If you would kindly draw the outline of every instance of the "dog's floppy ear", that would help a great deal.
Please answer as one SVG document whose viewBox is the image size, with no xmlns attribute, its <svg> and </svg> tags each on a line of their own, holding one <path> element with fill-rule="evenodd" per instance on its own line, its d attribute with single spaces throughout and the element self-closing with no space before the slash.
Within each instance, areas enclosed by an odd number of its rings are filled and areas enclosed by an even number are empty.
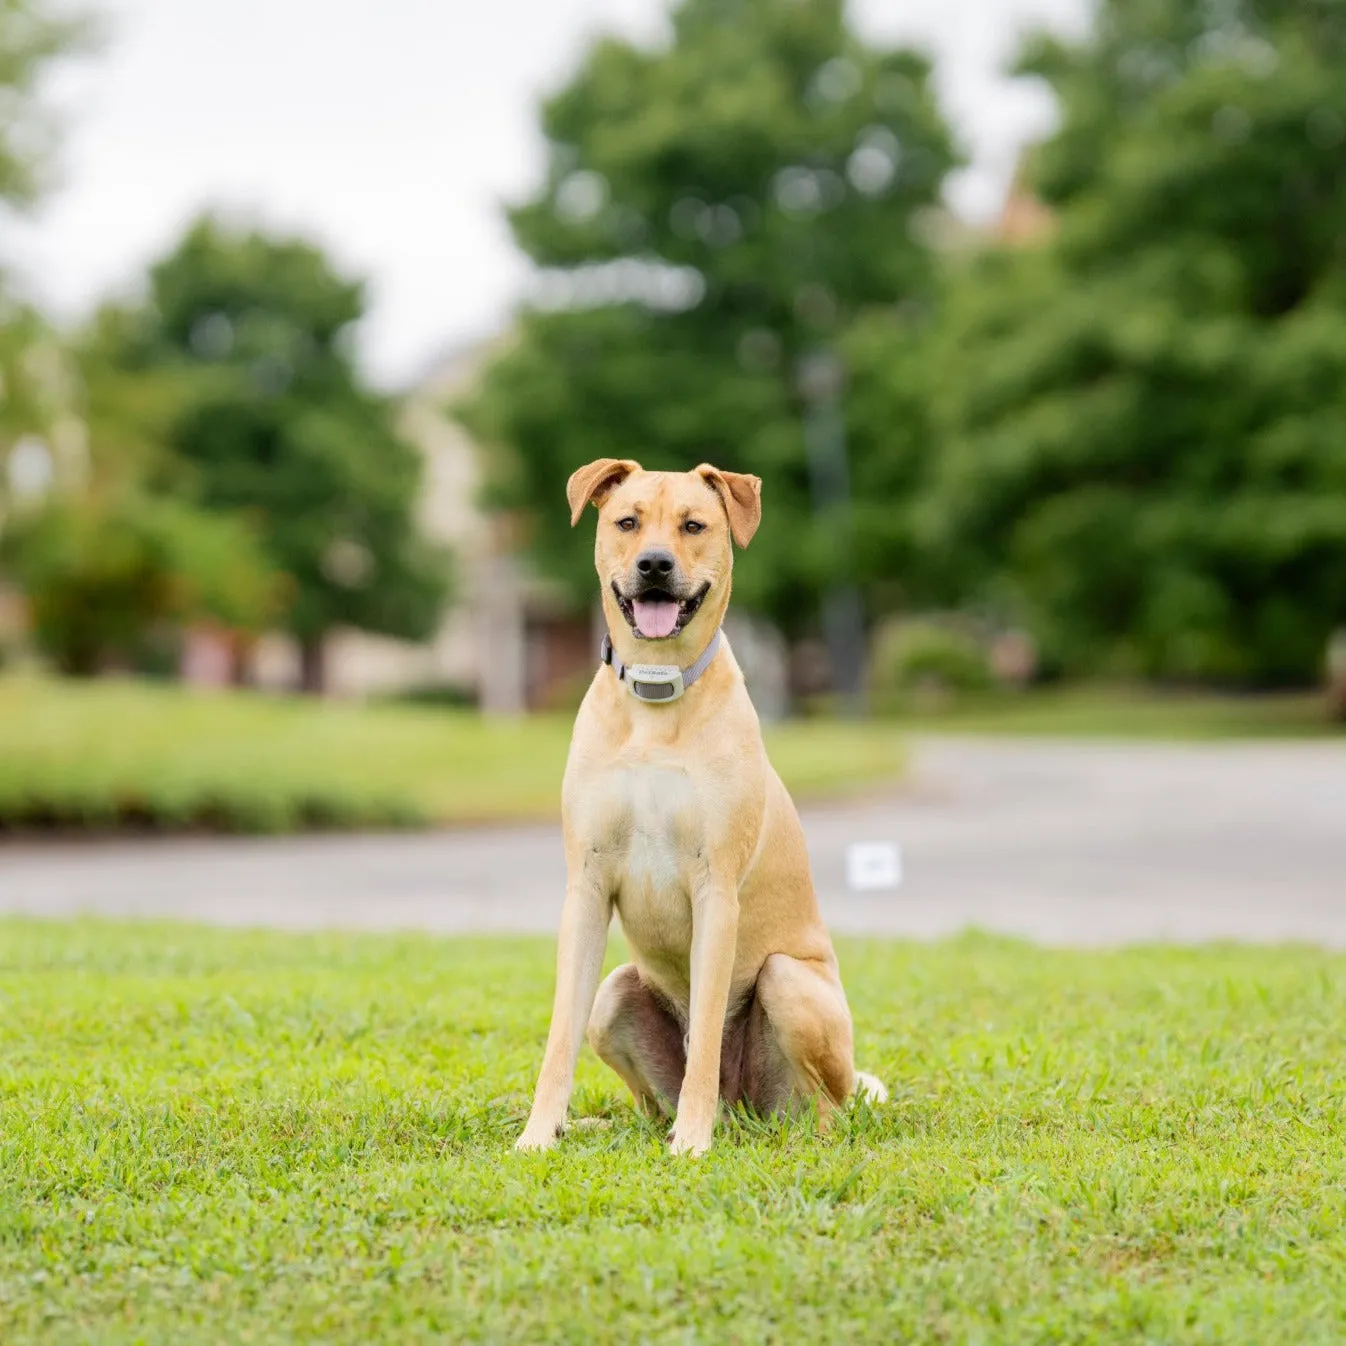
<svg viewBox="0 0 1346 1346">
<path fill-rule="evenodd" d="M 702 464 L 696 470 L 720 496 L 728 517 L 732 538 L 739 547 L 746 547 L 757 530 L 761 519 L 761 479 L 753 475 L 722 471 L 708 464 Z"/>
<path fill-rule="evenodd" d="M 591 502 L 600 505 L 607 494 L 633 472 L 641 470 L 640 464 L 634 461 L 605 458 L 594 461 L 576 470 L 569 479 L 566 491 L 571 511 L 571 523 L 573 528 L 578 523 L 586 505 Z"/>
</svg>

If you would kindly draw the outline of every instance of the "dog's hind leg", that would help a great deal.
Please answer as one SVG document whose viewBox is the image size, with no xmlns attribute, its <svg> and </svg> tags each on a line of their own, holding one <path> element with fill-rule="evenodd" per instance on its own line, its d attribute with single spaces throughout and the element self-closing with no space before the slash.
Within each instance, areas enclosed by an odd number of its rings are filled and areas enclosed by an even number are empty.
<svg viewBox="0 0 1346 1346">
<path fill-rule="evenodd" d="M 634 964 L 624 964 L 609 975 L 600 986 L 588 1027 L 588 1039 L 597 1054 L 622 1077 L 646 1115 L 653 1117 L 675 1115 L 685 1070 L 684 1030 L 672 1012 L 644 985 Z"/>
<path fill-rule="evenodd" d="M 765 960 L 758 978 L 745 1053 L 743 1093 L 754 1109 L 765 1114 L 795 1110 L 816 1099 L 821 1124 L 825 1125 L 831 1112 L 851 1095 L 858 1084 L 854 1067 L 852 1020 L 842 988 L 831 968 L 775 953 Z"/>
</svg>

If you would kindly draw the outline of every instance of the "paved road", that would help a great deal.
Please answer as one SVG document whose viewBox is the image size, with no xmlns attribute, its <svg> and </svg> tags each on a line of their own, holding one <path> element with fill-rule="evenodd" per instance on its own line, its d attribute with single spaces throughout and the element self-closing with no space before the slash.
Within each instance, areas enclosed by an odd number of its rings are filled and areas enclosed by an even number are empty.
<svg viewBox="0 0 1346 1346">
<path fill-rule="evenodd" d="M 1308 940 L 1346 947 L 1346 744 L 1179 746 L 950 739 L 918 742 L 913 782 L 891 798 L 806 810 L 805 819 L 820 895 L 834 931 L 933 936 L 974 926 L 1056 943 L 1086 944 L 1168 939 Z M 241 925 L 554 932 L 564 873 L 558 829 L 546 827 L 415 836 L 0 846 L 0 911 L 175 917 Z M 845 890 L 844 854 L 852 841 L 900 842 L 906 881 L 896 893 L 857 895 Z"/>
</svg>

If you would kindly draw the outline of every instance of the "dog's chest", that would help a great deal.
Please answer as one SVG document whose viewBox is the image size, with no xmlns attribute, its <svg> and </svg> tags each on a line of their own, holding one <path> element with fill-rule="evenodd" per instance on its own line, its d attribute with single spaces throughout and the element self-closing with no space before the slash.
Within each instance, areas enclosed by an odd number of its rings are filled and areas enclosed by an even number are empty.
<svg viewBox="0 0 1346 1346">
<path fill-rule="evenodd" d="M 600 830 L 594 841 L 594 853 L 604 871 L 603 880 L 614 899 L 627 939 L 639 956 L 650 961 L 684 966 L 690 949 L 692 896 L 708 873 L 706 837 L 701 802 L 691 776 L 682 768 L 648 764 L 614 767 L 593 799 L 596 809 L 592 821 Z"/>
</svg>

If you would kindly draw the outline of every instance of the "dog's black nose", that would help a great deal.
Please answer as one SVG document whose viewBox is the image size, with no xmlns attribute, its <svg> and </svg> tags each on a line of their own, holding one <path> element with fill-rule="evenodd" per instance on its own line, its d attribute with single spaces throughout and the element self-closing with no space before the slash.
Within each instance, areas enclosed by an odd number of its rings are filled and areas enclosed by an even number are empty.
<svg viewBox="0 0 1346 1346">
<path fill-rule="evenodd" d="M 653 580 L 666 578 L 671 574 L 676 563 L 675 557 L 667 550 L 647 550 L 639 555 L 636 562 L 637 569 L 643 577 Z"/>
</svg>

